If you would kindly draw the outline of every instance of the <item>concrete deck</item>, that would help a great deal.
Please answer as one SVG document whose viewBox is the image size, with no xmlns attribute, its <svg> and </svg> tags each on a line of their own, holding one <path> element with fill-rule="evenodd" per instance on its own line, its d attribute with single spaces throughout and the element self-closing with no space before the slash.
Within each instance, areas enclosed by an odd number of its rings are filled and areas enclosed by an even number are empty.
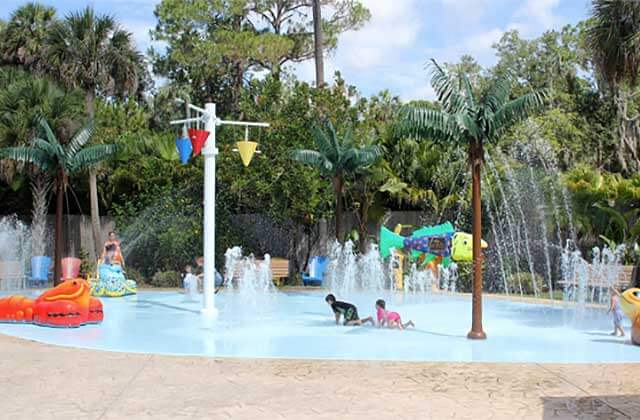
<svg viewBox="0 0 640 420">
<path fill-rule="evenodd" d="M 253 419 L 473 419 L 640 418 L 640 364 L 578 365 L 426 363 L 350 362 L 294 360 L 222 359 L 103 352 L 51 346 L 0 335 L 0 419 L 138 419 L 142 418 Z"/>
</svg>

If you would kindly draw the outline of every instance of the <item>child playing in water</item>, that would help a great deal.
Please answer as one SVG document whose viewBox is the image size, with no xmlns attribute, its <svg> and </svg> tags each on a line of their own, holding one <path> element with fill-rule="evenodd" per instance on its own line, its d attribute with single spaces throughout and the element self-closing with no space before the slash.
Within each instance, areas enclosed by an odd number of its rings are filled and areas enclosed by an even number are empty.
<svg viewBox="0 0 640 420">
<path fill-rule="evenodd" d="M 623 312 L 620 305 L 620 292 L 616 288 L 612 286 L 611 289 L 612 293 L 611 294 L 610 307 L 606 314 L 611 313 L 613 317 L 614 331 L 609 335 L 625 337 L 625 332 L 622 326 L 622 320 L 624 316 Z"/>
<path fill-rule="evenodd" d="M 184 269 L 183 280 L 183 286 L 185 290 L 189 290 L 193 287 L 197 288 L 198 284 L 198 279 L 193 273 L 193 269 L 191 265 L 186 265 Z"/>
<path fill-rule="evenodd" d="M 362 326 L 366 322 L 370 322 L 374 325 L 373 317 L 369 317 L 362 319 L 359 318 L 356 306 L 350 303 L 339 301 L 338 302 L 333 294 L 328 294 L 325 299 L 325 300 L 330 306 L 335 315 L 336 324 L 339 324 L 341 315 L 344 319 L 344 326 Z"/>
<path fill-rule="evenodd" d="M 379 328 L 386 324 L 388 328 L 392 329 L 395 328 L 402 330 L 406 329 L 409 326 L 415 327 L 415 324 L 411 320 L 404 324 L 402 322 L 399 313 L 386 310 L 386 304 L 384 300 L 378 299 L 376 302 L 377 317 L 378 323 Z"/>
</svg>

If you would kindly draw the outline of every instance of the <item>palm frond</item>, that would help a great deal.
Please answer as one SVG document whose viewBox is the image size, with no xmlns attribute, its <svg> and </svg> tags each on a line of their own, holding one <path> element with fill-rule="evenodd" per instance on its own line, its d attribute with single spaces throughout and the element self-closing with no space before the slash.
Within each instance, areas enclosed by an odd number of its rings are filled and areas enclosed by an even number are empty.
<svg viewBox="0 0 640 420">
<path fill-rule="evenodd" d="M 56 146 L 45 140 L 40 138 L 35 138 L 31 141 L 35 147 L 40 149 L 44 151 L 50 156 L 56 156 L 58 150 Z"/>
<path fill-rule="evenodd" d="M 481 135 L 481 131 L 475 120 L 467 113 L 459 113 L 454 115 L 456 124 L 458 125 L 459 132 L 463 133 L 467 133 L 469 137 L 475 138 L 479 138 Z"/>
<path fill-rule="evenodd" d="M 90 123 L 79 131 L 71 140 L 67 146 L 65 156 L 66 154 L 67 159 L 70 159 L 78 153 L 85 145 L 90 139 L 93 133 L 93 125 L 94 124 Z"/>
<path fill-rule="evenodd" d="M 494 127 L 493 131 L 497 134 L 507 127 L 525 119 L 534 111 L 542 106 L 544 102 L 542 93 L 537 92 L 531 92 L 507 102 L 496 111 L 493 116 L 492 121 Z"/>
<path fill-rule="evenodd" d="M 326 129 L 316 125 L 312 129 L 314 140 L 319 152 L 325 155 L 331 159 L 337 158 L 338 154 L 337 142 L 335 139 L 335 130 L 332 130 L 332 126 L 330 126 L 330 122 L 325 125 Z"/>
<path fill-rule="evenodd" d="M 82 170 L 97 165 L 110 157 L 116 153 L 117 149 L 116 145 L 96 145 L 84 149 L 80 151 L 67 162 L 67 169 L 70 173 Z"/>
<path fill-rule="evenodd" d="M 296 150 L 292 153 L 291 158 L 296 161 L 304 164 L 318 168 L 321 172 L 330 174 L 333 170 L 334 166 L 331 161 L 328 160 L 325 155 L 317 151 L 311 150 Z"/>
<path fill-rule="evenodd" d="M 357 171 L 365 168 L 377 162 L 382 156 L 382 149 L 377 146 L 367 146 L 360 148 L 354 148 L 348 149 L 345 153 L 343 165 L 344 168 L 349 171 Z"/>
<path fill-rule="evenodd" d="M 622 234 L 622 243 L 626 240 L 628 230 L 628 226 L 627 222 L 624 217 L 620 212 L 615 209 L 601 205 L 600 203 L 594 203 L 592 207 L 595 207 L 604 213 L 609 217 L 609 224 L 616 224 L 620 230 Z"/>
<path fill-rule="evenodd" d="M 395 127 L 396 135 L 406 135 L 414 137 L 430 137 L 438 141 L 447 141 L 451 139 L 459 137 L 461 133 L 454 116 L 450 114 L 440 110 L 412 107 L 403 107 L 400 112 L 400 121 Z"/>
<path fill-rule="evenodd" d="M 7 159 L 23 163 L 28 163 L 33 165 L 45 172 L 50 172 L 54 167 L 53 163 L 50 158 L 50 156 L 46 151 L 31 147 L 10 147 L 8 148 L 0 149 L 0 159 Z"/>
<path fill-rule="evenodd" d="M 467 75 L 463 74 L 461 77 L 461 82 L 463 86 L 465 92 L 464 96 L 466 104 L 466 108 L 470 111 L 474 112 L 477 107 L 476 100 L 471 83 Z"/>
<path fill-rule="evenodd" d="M 47 141 L 55 148 L 57 158 L 63 161 L 64 155 L 64 151 L 62 147 L 55 134 L 52 130 L 47 121 L 45 117 L 39 117 L 38 121 L 41 128 L 47 137 Z"/>
<path fill-rule="evenodd" d="M 433 58 L 430 65 L 431 84 L 436 94 L 438 100 L 442 105 L 444 110 L 449 113 L 456 113 L 462 111 L 465 106 L 465 100 L 460 91 L 459 86 L 459 82 L 451 75 L 442 68 L 438 64 Z"/>
<path fill-rule="evenodd" d="M 513 83 L 513 77 L 510 71 L 506 71 L 497 77 L 496 77 L 491 85 L 481 99 L 481 104 L 485 107 L 489 108 L 492 112 L 496 112 L 499 108 L 505 104 L 509 97 Z"/>
</svg>

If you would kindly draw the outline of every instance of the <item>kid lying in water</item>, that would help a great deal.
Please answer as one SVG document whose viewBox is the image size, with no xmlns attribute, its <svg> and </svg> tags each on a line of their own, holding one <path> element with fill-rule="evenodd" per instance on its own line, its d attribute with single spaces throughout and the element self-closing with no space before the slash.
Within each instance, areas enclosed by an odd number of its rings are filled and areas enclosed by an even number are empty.
<svg viewBox="0 0 640 420">
<path fill-rule="evenodd" d="M 343 316 L 345 326 L 362 326 L 365 322 L 369 322 L 374 325 L 373 317 L 369 317 L 362 319 L 359 318 L 356 306 L 350 303 L 339 301 L 338 302 L 333 294 L 328 294 L 325 299 L 325 300 L 331 307 L 335 315 L 336 324 L 339 324 L 340 317 Z"/>
<path fill-rule="evenodd" d="M 376 301 L 376 305 L 378 325 L 379 328 L 386 324 L 388 328 L 392 329 L 396 328 L 401 330 L 405 329 L 409 326 L 415 327 L 415 324 L 411 320 L 404 324 L 402 322 L 399 313 L 386 310 L 386 304 L 384 300 L 380 299 Z"/>
</svg>

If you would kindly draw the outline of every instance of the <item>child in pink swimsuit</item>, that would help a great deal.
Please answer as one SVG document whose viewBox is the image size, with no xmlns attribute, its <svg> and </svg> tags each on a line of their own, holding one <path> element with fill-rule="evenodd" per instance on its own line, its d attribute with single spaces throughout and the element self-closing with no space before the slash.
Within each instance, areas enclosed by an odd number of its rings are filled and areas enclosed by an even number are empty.
<svg viewBox="0 0 640 420">
<path fill-rule="evenodd" d="M 407 328 L 409 326 L 415 327 L 415 324 L 411 320 L 404 324 L 402 323 L 401 318 L 399 313 L 391 311 L 386 311 L 386 304 L 384 300 L 380 299 L 376 301 L 377 318 L 378 322 L 378 327 L 381 327 L 386 324 L 388 328 L 392 329 L 395 328 L 402 330 Z"/>
</svg>

